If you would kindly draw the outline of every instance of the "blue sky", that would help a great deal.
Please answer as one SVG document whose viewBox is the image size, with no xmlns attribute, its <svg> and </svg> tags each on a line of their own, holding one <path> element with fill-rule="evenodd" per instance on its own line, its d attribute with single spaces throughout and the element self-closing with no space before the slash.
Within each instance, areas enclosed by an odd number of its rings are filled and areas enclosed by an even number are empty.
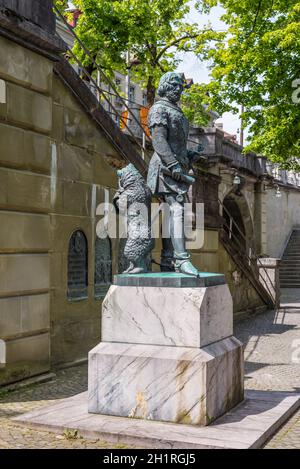
<svg viewBox="0 0 300 469">
<path fill-rule="evenodd" d="M 183 58 L 183 62 L 178 66 L 178 71 L 183 72 L 187 78 L 193 78 L 195 82 L 208 83 L 210 79 L 210 73 L 208 63 L 202 62 L 192 53 L 184 53 Z M 188 17 L 188 21 L 197 23 L 201 26 L 206 26 L 209 22 L 214 30 L 226 30 L 226 26 L 220 19 L 224 11 L 221 7 L 216 7 L 212 9 L 209 15 L 202 15 L 194 9 L 195 0 L 191 0 L 191 11 Z M 225 113 L 218 121 L 224 123 L 224 130 L 233 134 L 237 134 L 237 131 L 240 127 L 241 123 L 238 115 L 234 115 L 231 113 Z"/>
<path fill-rule="evenodd" d="M 193 78 L 195 82 L 209 82 L 210 78 L 209 73 L 210 75 L 208 64 L 197 59 L 194 53 L 184 53 L 182 63 L 178 66 L 178 71 L 184 73 L 187 78 Z M 212 9 L 209 15 L 202 15 L 194 9 L 195 0 L 191 0 L 191 10 L 187 18 L 189 22 L 193 22 L 197 23 L 201 26 L 204 26 L 210 23 L 212 28 L 216 30 L 222 30 L 226 29 L 225 24 L 220 19 L 224 10 L 220 7 L 216 7 Z M 222 122 L 224 126 L 224 130 L 235 135 L 240 127 L 240 120 L 238 115 L 234 115 L 226 112 L 218 122 Z M 69 4 L 72 8 L 72 4 L 70 1 Z"/>
</svg>

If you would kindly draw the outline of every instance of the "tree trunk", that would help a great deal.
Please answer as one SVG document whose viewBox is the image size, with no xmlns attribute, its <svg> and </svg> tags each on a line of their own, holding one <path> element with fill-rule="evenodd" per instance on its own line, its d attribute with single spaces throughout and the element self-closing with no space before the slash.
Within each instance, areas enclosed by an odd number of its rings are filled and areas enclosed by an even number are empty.
<svg viewBox="0 0 300 469">
<path fill-rule="evenodd" d="M 151 76 L 149 76 L 147 86 L 147 98 L 148 106 L 150 107 L 154 104 L 155 96 L 156 89 L 153 83 L 153 77 Z"/>
</svg>

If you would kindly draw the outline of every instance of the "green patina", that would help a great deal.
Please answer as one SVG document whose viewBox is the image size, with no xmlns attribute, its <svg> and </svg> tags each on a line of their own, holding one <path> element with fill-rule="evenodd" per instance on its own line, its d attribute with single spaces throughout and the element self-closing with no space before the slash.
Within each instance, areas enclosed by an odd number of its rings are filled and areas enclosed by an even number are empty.
<svg viewBox="0 0 300 469">
<path fill-rule="evenodd" d="M 161 272 L 157 272 L 155 273 L 146 273 L 134 274 L 130 274 L 130 277 L 135 276 L 133 277 L 162 278 L 171 278 L 169 279 L 176 278 L 191 278 L 191 276 L 189 275 L 184 274 L 180 273 Z M 212 273 L 208 272 L 199 272 L 199 276 L 203 278 L 210 277 L 217 277 L 215 276 L 223 277 L 223 274 Z M 129 274 L 119 274 L 118 277 L 122 277 L 125 278 L 129 276 Z"/>
</svg>

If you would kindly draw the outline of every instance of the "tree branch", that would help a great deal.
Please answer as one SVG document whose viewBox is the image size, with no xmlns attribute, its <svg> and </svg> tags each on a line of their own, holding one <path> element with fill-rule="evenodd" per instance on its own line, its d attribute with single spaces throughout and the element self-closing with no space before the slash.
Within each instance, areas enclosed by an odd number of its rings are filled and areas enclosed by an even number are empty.
<svg viewBox="0 0 300 469">
<path fill-rule="evenodd" d="M 212 28 L 207 30 L 202 30 L 200 33 L 200 30 L 197 34 L 191 35 L 186 35 L 176 39 L 169 44 L 164 47 L 159 53 L 156 57 L 156 62 L 159 61 L 159 60 L 168 49 L 173 46 L 186 39 L 193 39 L 197 38 L 200 34 L 202 32 L 210 31 L 213 32 Z"/>
</svg>

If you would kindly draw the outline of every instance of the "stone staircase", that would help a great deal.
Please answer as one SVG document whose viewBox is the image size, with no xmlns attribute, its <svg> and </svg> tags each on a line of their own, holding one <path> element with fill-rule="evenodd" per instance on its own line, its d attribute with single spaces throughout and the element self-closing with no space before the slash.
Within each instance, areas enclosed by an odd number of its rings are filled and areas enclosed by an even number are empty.
<svg viewBox="0 0 300 469">
<path fill-rule="evenodd" d="M 280 269 L 280 282 L 281 288 L 300 288 L 300 228 L 292 232 L 291 236 L 286 248 L 281 262 Z"/>
</svg>

